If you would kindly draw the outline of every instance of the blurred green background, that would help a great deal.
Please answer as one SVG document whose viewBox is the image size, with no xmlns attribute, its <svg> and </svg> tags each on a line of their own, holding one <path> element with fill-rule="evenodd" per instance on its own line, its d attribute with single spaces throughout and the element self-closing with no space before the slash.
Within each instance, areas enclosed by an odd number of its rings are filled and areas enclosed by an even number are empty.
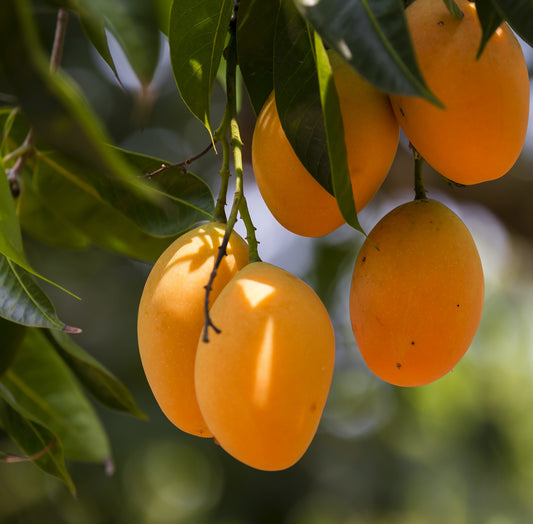
<svg viewBox="0 0 533 524">
<path fill-rule="evenodd" d="M 0 523 L 145 524 L 187 523 L 210 524 L 284 523 L 289 524 L 509 524 L 533 522 L 533 279 L 533 124 L 521 158 L 511 172 L 500 180 L 469 188 L 451 187 L 427 166 L 425 181 L 429 196 L 443 201 L 461 216 L 474 235 L 485 268 L 486 300 L 481 326 L 472 347 L 454 371 L 434 384 L 410 390 L 387 385 L 369 372 L 357 350 L 348 318 L 349 281 L 362 235 L 346 226 L 321 239 L 303 239 L 291 234 L 276 224 L 256 193 L 249 158 L 254 115 L 243 100 L 241 127 L 247 158 L 245 185 L 263 259 L 290 270 L 311 284 L 326 303 L 336 328 L 337 358 L 333 384 L 317 436 L 301 461 L 287 471 L 272 473 L 256 471 L 233 460 L 210 440 L 192 437 L 177 430 L 162 415 L 144 378 L 136 343 L 136 312 L 149 266 L 95 248 L 85 251 L 61 251 L 26 238 L 27 255 L 37 269 L 83 298 L 80 302 L 51 288 L 46 289 L 66 323 L 84 328 L 77 341 L 125 383 L 149 418 L 147 422 L 99 409 L 110 437 L 115 459 L 115 474 L 107 475 L 102 465 L 69 464 L 78 492 L 76 500 L 60 482 L 46 476 L 29 463 L 0 464 Z M 203 149 L 210 139 L 200 123 L 192 118 L 178 97 L 165 50 L 151 91 L 141 96 L 125 64 L 119 71 L 127 91 L 121 91 L 104 63 L 89 49 L 75 18 L 70 18 L 63 64 L 66 71 L 81 85 L 89 101 L 119 146 L 178 163 Z M 389 209 L 412 198 L 412 159 L 403 138 L 392 171 L 380 192 L 359 217 L 367 232 Z M 207 155 L 190 168 L 218 190 L 219 156 Z M 223 90 L 216 88 L 212 116 L 216 122 L 223 110 Z M 55 17 L 42 16 L 43 38 L 51 38 Z M 0 450 L 16 451 L 9 442 L 0 435 Z"/>
</svg>

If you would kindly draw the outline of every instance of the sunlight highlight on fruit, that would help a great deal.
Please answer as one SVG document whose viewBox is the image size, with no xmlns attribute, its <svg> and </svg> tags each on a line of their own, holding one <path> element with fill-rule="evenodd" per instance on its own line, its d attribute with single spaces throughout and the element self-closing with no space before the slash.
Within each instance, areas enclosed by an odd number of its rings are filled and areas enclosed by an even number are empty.
<svg viewBox="0 0 533 524">
<path fill-rule="evenodd" d="M 163 253 L 154 266 L 148 278 L 140 301 L 138 317 L 138 341 L 141 359 L 146 376 L 157 402 L 169 420 L 181 430 L 203 437 L 211 437 L 198 407 L 194 384 L 194 365 L 198 340 L 204 325 L 204 309 L 205 289 L 224 235 L 224 224 L 209 223 L 198 227 L 180 237 Z M 217 273 L 210 296 L 211 305 L 230 278 L 248 262 L 248 248 L 246 242 L 233 232 L 227 250 L 228 255 L 224 257 Z"/>
<path fill-rule="evenodd" d="M 222 332 L 211 337 L 209 343 L 200 340 L 196 357 L 195 376 L 196 392 L 200 409 L 210 431 L 223 449 L 237 459 L 254 468 L 265 470 L 281 470 L 291 466 L 300 459 L 312 441 L 318 426 L 331 384 L 335 354 L 334 334 L 327 310 L 313 290 L 301 280 L 282 269 L 264 262 L 255 262 L 246 266 L 228 283 L 212 306 L 211 313 L 212 319 Z M 259 295 L 257 300 L 249 298 L 257 291 Z"/>
</svg>

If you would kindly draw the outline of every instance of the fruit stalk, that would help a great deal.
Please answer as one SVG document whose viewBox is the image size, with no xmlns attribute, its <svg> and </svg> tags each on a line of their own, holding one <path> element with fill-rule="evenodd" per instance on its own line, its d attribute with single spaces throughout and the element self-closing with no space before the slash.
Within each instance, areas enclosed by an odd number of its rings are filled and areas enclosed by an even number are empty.
<svg viewBox="0 0 533 524">
<path fill-rule="evenodd" d="M 221 169 L 219 171 L 221 178 L 221 186 L 218 195 L 214 215 L 214 220 L 222 223 L 226 223 L 227 219 L 225 211 L 227 193 L 231 174 L 230 167 L 230 160 L 231 150 L 229 141 L 227 136 L 230 124 L 231 116 L 229 109 L 229 105 L 227 103 L 222 121 L 214 135 L 215 142 L 221 143 L 223 156 Z"/>
<path fill-rule="evenodd" d="M 222 123 L 217 132 L 220 137 L 224 152 L 223 167 L 221 171 L 223 178 L 223 185 L 217 201 L 217 209 L 225 203 L 227 186 L 229 175 L 229 150 L 227 146 L 226 129 L 229 121 L 230 141 L 230 147 L 233 154 L 233 159 L 235 174 L 235 187 L 233 201 L 229 216 L 227 220 L 225 234 L 221 244 L 208 282 L 205 287 L 206 290 L 204 304 L 205 321 L 202 339 L 205 343 L 209 341 L 209 327 L 219 334 L 220 330 L 213 324 L 209 314 L 209 297 L 218 268 L 226 252 L 227 245 L 241 209 L 241 215 L 246 226 L 250 252 L 250 259 L 259 260 L 257 252 L 257 241 L 255 235 L 255 229 L 248 212 L 246 204 L 241 205 L 244 200 L 243 189 L 243 171 L 242 152 L 243 144 L 241 139 L 237 116 L 236 91 L 237 50 L 236 45 L 236 21 L 235 12 L 238 4 L 236 4 L 230 27 L 230 38 L 225 53 L 227 63 L 226 68 L 226 109 Z"/>
<path fill-rule="evenodd" d="M 249 247 L 249 262 L 257 262 L 261 261 L 258 252 L 258 245 L 259 243 L 256 238 L 255 233 L 256 228 L 254 226 L 250 216 L 246 198 L 243 194 L 242 197 L 239 209 L 239 213 L 246 227 L 247 233 L 246 239 Z"/>
<path fill-rule="evenodd" d="M 411 147 L 413 151 L 414 161 L 414 178 L 415 200 L 423 200 L 427 198 L 426 192 L 423 183 L 423 172 L 424 159 L 412 145 Z"/>
</svg>

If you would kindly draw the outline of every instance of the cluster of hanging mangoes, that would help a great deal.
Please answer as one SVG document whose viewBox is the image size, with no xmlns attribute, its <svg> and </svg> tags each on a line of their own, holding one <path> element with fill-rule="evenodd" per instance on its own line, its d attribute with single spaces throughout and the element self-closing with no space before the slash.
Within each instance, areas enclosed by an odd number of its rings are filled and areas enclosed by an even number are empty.
<svg viewBox="0 0 533 524">
<path fill-rule="evenodd" d="M 209 222 L 178 238 L 157 261 L 148 279 L 139 307 L 138 334 L 143 367 L 156 399 L 167 417 L 181 430 L 203 437 L 213 437 L 232 456 L 257 469 L 278 470 L 291 466 L 303 455 L 315 434 L 327 397 L 334 369 L 334 332 L 326 309 L 310 286 L 283 270 L 262 261 L 249 261 L 246 241 L 233 232 L 206 303 L 205 292 L 226 226 Z M 499 178 L 511 168 L 523 147 L 529 112 L 529 77 L 520 45 L 505 23 L 495 32 L 479 59 L 475 59 L 481 34 L 474 4 L 465 0 L 456 2 L 464 14 L 460 20 L 451 16 L 441 0 L 416 0 L 407 10 L 407 20 L 423 76 L 444 107 L 414 97 L 390 96 L 373 88 L 335 54 L 329 54 L 341 106 L 352 186 L 357 210 L 361 210 L 379 189 L 395 157 L 401 127 L 418 153 L 441 174 L 458 184 L 472 184 Z M 368 235 L 355 262 L 349 305 L 355 340 L 367 365 L 376 375 L 393 384 L 405 386 L 425 385 L 448 373 L 469 348 L 480 322 L 484 295 L 483 269 L 473 238 L 461 220 L 444 205 L 421 194 L 387 214 Z M 344 223 L 335 200 L 303 167 L 282 131 L 273 92 L 258 118 L 252 145 L 253 167 L 259 189 L 272 214 L 285 228 L 299 235 L 316 237 L 329 233 Z M 220 331 L 206 341 L 204 330 L 206 316 Z"/>
</svg>

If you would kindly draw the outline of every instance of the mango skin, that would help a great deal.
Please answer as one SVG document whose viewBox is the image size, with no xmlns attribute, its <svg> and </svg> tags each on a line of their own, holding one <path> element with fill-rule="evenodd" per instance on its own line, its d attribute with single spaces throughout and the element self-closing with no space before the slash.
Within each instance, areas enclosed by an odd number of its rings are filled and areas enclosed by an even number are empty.
<svg viewBox="0 0 533 524">
<path fill-rule="evenodd" d="M 523 147 L 527 131 L 529 114 L 530 88 L 527 66 L 520 44 L 507 24 L 502 24 L 489 40 L 481 56 L 476 59 L 482 32 L 474 3 L 463 0 L 456 1 L 464 16 L 459 21 L 451 15 L 442 0 L 415 0 L 406 10 L 407 20 L 420 69 L 429 87 L 445 107 L 441 108 L 421 98 L 396 95 L 390 97 L 397 120 L 412 144 L 430 165 L 442 175 L 457 183 L 468 185 L 496 179 L 507 173 L 515 163 Z"/>
<path fill-rule="evenodd" d="M 300 161 L 291 146 L 281 126 L 273 91 L 261 110 L 255 126 L 252 144 L 252 161 L 256 181 L 264 201 L 274 217 L 282 226 L 293 233 L 308 237 L 317 237 L 325 235 L 341 226 L 344 222 L 335 198 L 318 183 Z M 338 94 L 344 129 L 348 164 L 356 208 L 360 212 L 375 195 L 389 171 L 396 153 L 399 139 L 399 126 L 392 110 L 389 97 L 368 83 L 331 49 L 328 53 Z"/>
<path fill-rule="evenodd" d="M 223 224 L 209 223 L 200 226 L 181 236 L 168 247 L 153 266 L 145 285 L 140 302 L 138 316 L 138 344 L 144 372 L 155 398 L 166 417 L 181 430 L 202 437 L 212 436 L 205 423 L 197 403 L 194 384 L 194 366 L 198 341 L 204 325 L 204 308 L 205 286 L 208 282 L 225 230 Z M 210 305 L 233 276 L 248 263 L 248 248 L 246 242 L 233 231 L 228 244 L 227 255 L 223 259 L 214 282 L 210 297 Z"/>
<path fill-rule="evenodd" d="M 355 338 L 362 356 L 372 372 L 385 381 L 400 386 L 419 386 L 435 381 L 450 371 L 466 353 L 475 335 L 481 319 L 484 297 L 484 279 L 481 261 L 472 236 L 460 218 L 448 208 L 435 200 L 416 200 L 397 207 L 380 220 L 367 237 L 356 260 L 350 292 L 350 315 Z"/>
<path fill-rule="evenodd" d="M 195 376 L 197 398 L 208 427 L 221 447 L 236 459 L 256 469 L 273 471 L 288 468 L 299 460 L 310 444 L 316 432 L 331 384 L 335 355 L 334 333 L 327 310 L 313 290 L 301 280 L 284 270 L 264 262 L 254 262 L 245 267 L 227 285 L 214 303 L 211 312 L 214 322 L 223 330 L 220 334 L 212 336 L 209 343 L 199 342 L 196 359 Z"/>
</svg>

